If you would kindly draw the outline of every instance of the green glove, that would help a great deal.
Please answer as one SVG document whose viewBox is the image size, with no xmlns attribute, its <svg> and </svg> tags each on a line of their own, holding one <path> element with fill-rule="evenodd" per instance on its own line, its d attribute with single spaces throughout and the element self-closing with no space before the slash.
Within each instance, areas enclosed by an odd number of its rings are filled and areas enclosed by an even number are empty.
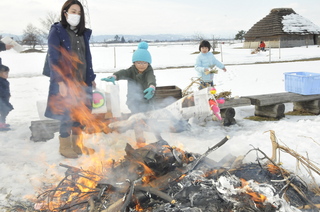
<svg viewBox="0 0 320 212">
<path fill-rule="evenodd" d="M 148 100 L 149 100 L 153 97 L 155 92 L 155 88 L 154 87 L 150 87 L 144 90 L 144 95 L 145 93 L 144 98 L 146 98 Z"/>
<path fill-rule="evenodd" d="M 114 76 L 110 76 L 106 78 L 102 78 L 101 80 L 103 81 L 112 82 L 115 86 L 115 80 L 116 80 Z"/>
</svg>

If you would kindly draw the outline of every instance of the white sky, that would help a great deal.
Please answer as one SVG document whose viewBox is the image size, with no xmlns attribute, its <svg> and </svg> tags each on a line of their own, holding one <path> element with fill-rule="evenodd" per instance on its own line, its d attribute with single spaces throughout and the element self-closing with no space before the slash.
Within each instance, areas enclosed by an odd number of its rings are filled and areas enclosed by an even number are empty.
<svg viewBox="0 0 320 212">
<path fill-rule="evenodd" d="M 133 35 L 152 34 L 175 34 L 215 36 L 217 38 L 233 38 L 238 31 L 243 30 L 247 31 L 257 22 L 269 14 L 270 10 L 274 8 L 287 7 L 294 9 L 296 13 L 308 19 L 320 27 L 320 15 L 319 11 L 320 5 L 320 0 L 244 0 L 226 0 L 222 1 L 210 0 L 107 0 L 83 0 L 83 2 L 87 2 L 91 23 L 94 35 L 101 35 L 105 34 L 116 35 L 129 34 Z M 32 23 L 34 26 L 41 27 L 39 19 L 45 19 L 48 12 L 60 13 L 60 10 L 65 0 L 0 0 L 0 6 L 1 10 L 0 17 L 1 22 L 0 27 L 0 34 L 5 33 L 9 33 L 21 35 L 28 24 Z"/>
</svg>

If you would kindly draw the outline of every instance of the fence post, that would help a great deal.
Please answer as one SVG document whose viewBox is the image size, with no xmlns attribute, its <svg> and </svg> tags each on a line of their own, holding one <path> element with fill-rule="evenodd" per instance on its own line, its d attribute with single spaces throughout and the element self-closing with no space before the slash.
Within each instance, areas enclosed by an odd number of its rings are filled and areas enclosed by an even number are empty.
<svg viewBox="0 0 320 212">
<path fill-rule="evenodd" d="M 281 37 L 279 40 L 279 59 L 281 59 Z"/>
<path fill-rule="evenodd" d="M 220 42 L 220 46 L 221 56 L 221 62 L 223 62 L 223 55 L 222 48 L 222 44 Z"/>
<path fill-rule="evenodd" d="M 271 63 L 271 47 L 269 47 L 269 63 Z"/>
<path fill-rule="evenodd" d="M 116 48 L 114 46 L 114 68 L 116 68 Z"/>
</svg>

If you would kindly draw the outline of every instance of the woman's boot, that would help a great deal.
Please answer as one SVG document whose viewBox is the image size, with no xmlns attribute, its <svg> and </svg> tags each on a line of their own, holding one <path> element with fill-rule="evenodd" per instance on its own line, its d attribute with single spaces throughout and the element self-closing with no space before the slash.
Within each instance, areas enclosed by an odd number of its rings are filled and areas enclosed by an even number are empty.
<svg viewBox="0 0 320 212">
<path fill-rule="evenodd" d="M 72 143 L 71 138 L 70 136 L 65 138 L 63 138 L 59 136 L 60 145 L 59 150 L 60 154 L 65 157 L 68 158 L 78 158 L 78 156 L 76 152 L 75 153 L 72 147 Z"/>
<path fill-rule="evenodd" d="M 81 135 L 72 135 L 72 139 L 73 151 L 77 153 L 79 155 L 83 154 L 88 155 L 95 153 L 95 150 L 91 148 L 89 148 L 83 145 L 83 136 Z"/>
</svg>

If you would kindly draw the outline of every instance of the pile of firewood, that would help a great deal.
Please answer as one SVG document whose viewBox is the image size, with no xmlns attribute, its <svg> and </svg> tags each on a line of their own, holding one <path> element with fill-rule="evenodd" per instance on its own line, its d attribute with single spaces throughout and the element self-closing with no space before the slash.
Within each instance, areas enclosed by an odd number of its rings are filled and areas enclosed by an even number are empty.
<svg viewBox="0 0 320 212">
<path fill-rule="evenodd" d="M 164 139 L 134 150 L 128 143 L 125 149 L 126 154 L 122 160 L 109 162 L 101 167 L 101 173 L 96 173 L 64 164 L 59 164 L 66 168 L 65 177 L 57 186 L 46 191 L 39 196 L 35 209 L 43 211 L 100 211 L 104 212 L 127 211 L 148 211 L 159 212 L 166 211 L 175 212 L 186 211 L 195 212 L 206 211 L 210 212 L 237 211 L 301 211 L 303 207 L 316 211 L 317 205 L 320 201 L 316 194 L 299 178 L 276 164 L 261 151 L 257 148 L 249 151 L 255 151 L 264 157 L 257 159 L 257 163 L 243 163 L 244 156 L 236 157 L 229 155 L 218 162 L 211 160 L 207 156 L 228 141 L 227 136 L 217 144 L 210 148 L 202 155 L 184 151 L 176 147 L 171 147 Z"/>
</svg>

